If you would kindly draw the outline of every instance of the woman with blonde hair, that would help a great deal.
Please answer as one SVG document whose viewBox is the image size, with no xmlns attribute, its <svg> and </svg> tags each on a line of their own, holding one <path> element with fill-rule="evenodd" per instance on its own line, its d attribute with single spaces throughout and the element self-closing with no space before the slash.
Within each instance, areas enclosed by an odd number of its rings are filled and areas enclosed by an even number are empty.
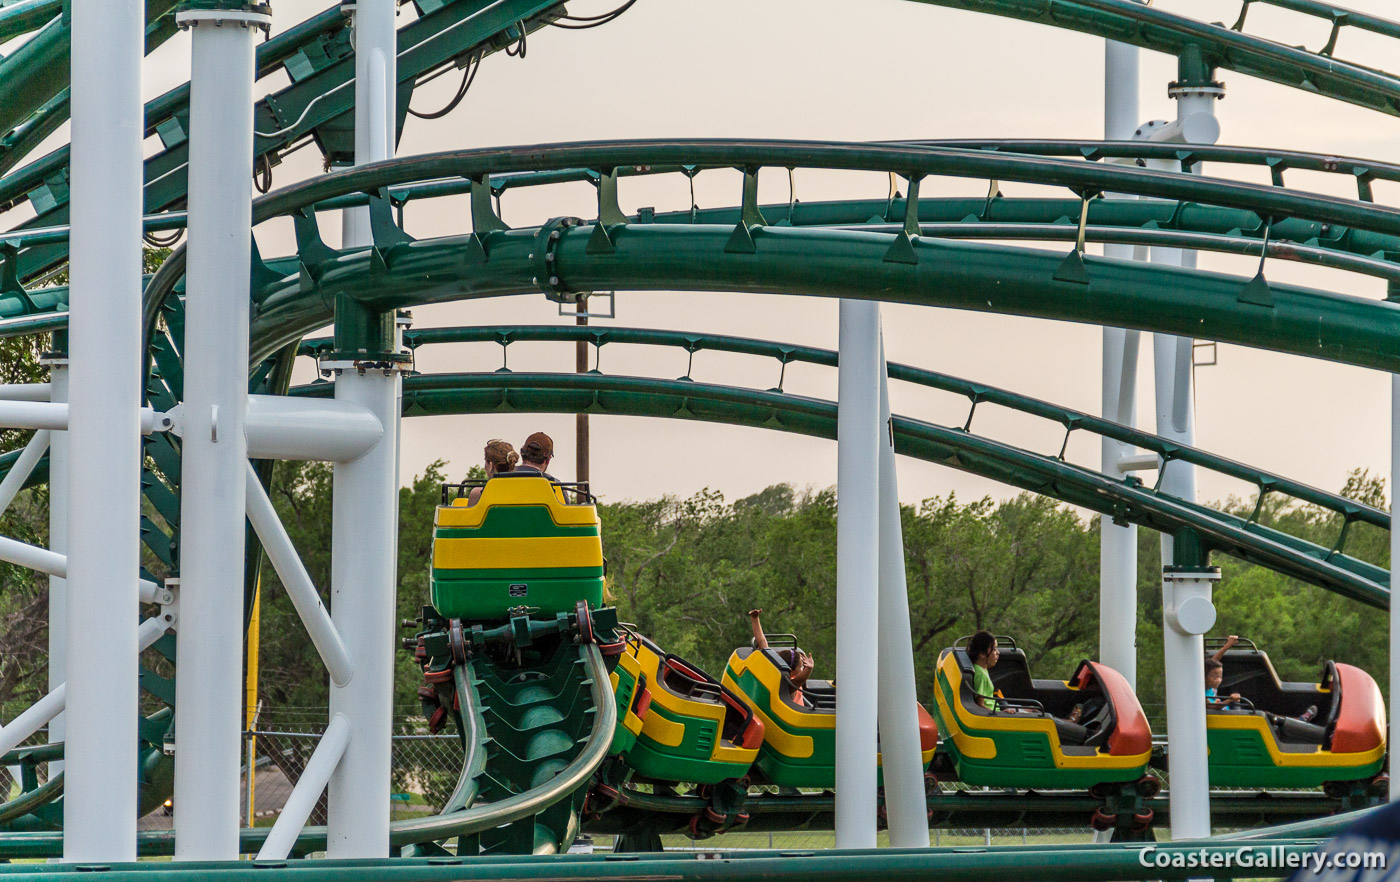
<svg viewBox="0 0 1400 882">
<path fill-rule="evenodd" d="M 484 468 L 488 480 L 496 475 L 512 471 L 521 458 L 509 442 L 498 439 L 494 439 L 487 442 L 484 451 Z M 468 498 L 468 505 L 475 505 L 478 501 L 484 487 L 474 487 L 470 492 Z"/>
</svg>

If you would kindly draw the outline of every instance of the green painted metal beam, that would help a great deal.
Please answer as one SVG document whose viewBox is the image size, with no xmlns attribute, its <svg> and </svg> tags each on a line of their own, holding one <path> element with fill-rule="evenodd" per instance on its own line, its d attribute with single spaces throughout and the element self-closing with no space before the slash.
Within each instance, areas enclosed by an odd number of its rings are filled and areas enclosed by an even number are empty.
<svg viewBox="0 0 1400 882">
<path fill-rule="evenodd" d="M 1264 861 L 1291 855 L 1296 862 L 1319 845 L 1318 839 L 1280 839 L 1222 844 L 1207 840 L 1162 844 L 1095 844 L 993 848 L 952 847 L 920 849 L 726 851 L 722 848 L 691 854 L 608 854 L 502 858 L 454 857 L 353 860 L 221 862 L 187 862 L 71 865 L 57 864 L 0 867 L 0 876 L 23 872 L 56 882 L 87 880 L 86 874 L 100 870 L 109 882 L 155 879 L 242 882 L 294 882 L 446 882 L 450 880 L 669 880 L 673 882 L 767 882 L 782 878 L 812 879 L 821 882 L 865 882 L 872 878 L 921 882 L 1013 874 L 1021 878 L 1051 880 L 1108 880 L 1277 877 L 1285 873 Z M 1251 866 L 1258 854 L 1261 866 L 1238 867 L 1241 855 L 1248 855 Z M 1150 858 L 1160 851 L 1167 866 L 1154 867 Z M 1181 854 L 1181 867 L 1170 866 L 1174 854 Z M 1185 856 L 1195 854 L 1198 862 L 1188 863 Z M 1144 863 L 1143 848 L 1153 849 Z"/>
<path fill-rule="evenodd" d="M 1102 418 L 999 388 L 904 364 L 888 364 L 890 378 L 967 397 L 972 409 L 963 430 L 971 429 L 975 408 L 982 403 L 997 405 L 1052 421 L 1071 431 L 1083 431 L 1145 449 L 1167 459 L 1185 462 L 1253 485 L 1261 495 L 1277 493 L 1331 511 L 1346 520 L 1391 529 L 1391 514 L 1348 498 Z M 404 333 L 404 343 L 415 353 L 425 346 L 475 342 L 501 345 L 505 364 L 505 351 L 512 343 L 537 341 L 588 342 L 599 351 L 607 344 L 670 346 L 692 352 L 725 352 L 777 359 L 777 391 L 781 391 L 783 365 L 797 362 L 837 368 L 839 354 L 834 350 L 754 339 L 702 333 L 607 326 L 546 325 L 542 326 L 483 326 L 410 329 Z M 318 356 L 333 348 L 331 338 L 304 339 L 297 349 L 300 356 Z"/>
<path fill-rule="evenodd" d="M 53 18 L 12 54 L 0 61 L 0 134 L 8 134 L 36 111 L 48 104 L 68 88 L 70 79 L 70 21 L 67 12 Z M 160 45 L 177 31 L 173 13 L 178 0 L 146 0 L 146 53 Z"/>
<path fill-rule="evenodd" d="M 283 67 L 292 81 L 287 87 L 256 102 L 254 114 L 255 140 L 253 159 L 273 162 L 296 141 L 311 137 L 329 159 L 343 159 L 353 112 L 353 52 L 337 7 L 270 41 L 258 60 L 260 76 Z M 455 0 L 423 4 L 424 14 L 400 29 L 398 68 L 401 116 L 406 113 L 414 81 L 471 53 L 489 54 L 515 42 L 505 37 L 523 23 L 527 30 L 538 29 L 554 16 L 562 0 Z M 186 194 L 188 142 L 188 87 L 182 85 L 148 104 L 148 132 L 160 135 L 165 148 L 145 159 L 145 211 L 157 213 L 182 204 Z M 0 180 L 0 207 L 28 197 L 37 214 L 19 229 L 68 224 L 67 155 L 66 147 Z M 24 248 L 16 258 L 18 279 L 32 280 L 66 260 L 66 242 Z"/>
<path fill-rule="evenodd" d="M 1093 470 L 964 431 L 898 415 L 894 419 L 896 451 L 904 455 L 946 465 L 1168 534 L 1194 530 L 1208 547 L 1385 610 L 1389 606 L 1389 571 L 1341 556 L 1266 527 L 1152 489 L 1133 479 L 1115 480 Z M 507 373 L 422 375 L 405 378 L 403 402 L 405 416 L 510 412 L 589 413 L 688 419 L 774 429 L 832 439 L 836 437 L 836 403 L 794 395 L 698 383 L 685 379 L 659 379 L 586 374 Z M 293 395 L 328 396 L 334 386 L 322 383 L 293 388 Z"/>
<path fill-rule="evenodd" d="M 1246 280 L 1228 275 L 1085 257 L 1088 283 L 1058 279 L 1064 256 L 1039 250 L 923 239 L 914 242 L 915 264 L 885 261 L 893 236 L 872 233 L 774 227 L 756 231 L 756 254 L 726 252 L 732 227 L 636 224 L 615 230 L 616 251 L 599 255 L 588 251 L 591 225 L 576 226 L 563 235 L 556 252 L 558 278 L 569 291 L 650 290 L 738 291 L 871 299 L 1141 329 L 1296 354 L 1393 372 L 1400 370 L 1400 305 L 1272 283 L 1272 306 L 1244 302 Z M 259 358 L 327 323 L 331 316 L 322 292 L 347 291 L 379 310 L 473 298 L 542 292 L 534 229 L 490 234 L 487 238 L 488 261 L 479 262 L 476 242 L 469 236 L 420 241 L 390 250 L 388 271 L 374 270 L 369 253 L 340 254 L 317 265 L 311 288 L 293 274 L 263 286 L 255 297 L 254 355 Z M 153 296 L 161 293 L 160 275 L 152 281 Z M 163 282 L 173 286 L 174 268 Z"/>
<path fill-rule="evenodd" d="M 1208 66 L 1234 71 L 1394 115 L 1400 114 L 1400 76 L 1339 59 L 1328 47 L 1335 48 L 1335 37 L 1317 51 L 1288 46 L 1221 25 L 1202 22 L 1131 0 L 915 0 L 924 3 L 1022 20 L 1085 33 L 1176 56 L 1191 46 L 1199 47 Z M 1377 17 L 1358 14 L 1332 4 L 1309 3 L 1298 0 L 1248 0 L 1252 3 L 1309 12 L 1333 20 L 1345 13 L 1346 21 L 1385 38 L 1396 38 L 1397 24 Z"/>
<path fill-rule="evenodd" d="M 63 14 L 64 0 L 11 0 L 0 5 L 0 44 L 37 29 Z"/>
</svg>

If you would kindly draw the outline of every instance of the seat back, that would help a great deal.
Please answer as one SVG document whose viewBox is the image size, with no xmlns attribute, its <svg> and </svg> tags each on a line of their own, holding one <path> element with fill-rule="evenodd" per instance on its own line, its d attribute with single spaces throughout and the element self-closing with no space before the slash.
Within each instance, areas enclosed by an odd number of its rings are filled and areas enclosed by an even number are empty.
<svg viewBox="0 0 1400 882">
<path fill-rule="evenodd" d="M 467 507 L 462 498 L 436 509 L 431 577 L 433 605 L 443 617 L 479 620 L 506 619 L 512 609 L 524 607 L 547 614 L 573 611 L 584 600 L 594 607 L 603 605 L 604 566 L 598 517 L 593 503 L 567 504 L 558 486 L 543 477 L 518 477 L 512 480 L 488 480 L 476 505 Z"/>
</svg>

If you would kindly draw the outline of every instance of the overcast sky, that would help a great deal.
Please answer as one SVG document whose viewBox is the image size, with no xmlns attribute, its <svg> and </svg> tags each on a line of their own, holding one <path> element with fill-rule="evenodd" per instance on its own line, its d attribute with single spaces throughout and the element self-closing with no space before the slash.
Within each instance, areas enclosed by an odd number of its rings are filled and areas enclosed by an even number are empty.
<svg viewBox="0 0 1400 882">
<path fill-rule="evenodd" d="M 582 32 L 547 28 L 530 37 L 524 60 L 498 53 L 485 61 L 465 102 L 442 121 L 408 120 L 400 155 L 450 149 L 596 139 L 696 137 L 856 140 L 985 137 L 1098 138 L 1103 134 L 1103 41 L 1074 33 L 899 0 L 712 0 L 704 4 L 643 0 L 612 24 Z M 1196 370 L 1199 446 L 1335 491 L 1355 467 L 1384 471 L 1388 458 L 1388 384 L 1381 373 L 1223 345 L 1216 365 Z M 818 488 L 836 482 L 835 442 L 764 430 L 620 417 L 593 417 L 593 486 L 611 501 L 717 488 L 732 500 L 779 481 Z M 1099 327 L 888 304 L 882 311 L 889 357 L 1090 411 L 1099 408 Z M 1396 159 L 1400 120 L 1225 71 L 1227 98 L 1218 105 L 1223 143 Z M 820 298 L 624 291 L 611 324 L 723 333 L 835 348 L 838 303 Z M 483 441 L 498 436 L 519 444 L 529 432 L 544 429 L 556 439 L 556 474 L 573 477 L 573 416 L 569 416 L 495 416 L 407 419 L 403 432 L 402 477 L 407 480 L 435 458 L 448 459 L 455 475 L 478 460 Z M 415 309 L 417 326 L 564 322 L 541 295 Z M 942 467 L 900 459 L 901 496 L 907 503 L 956 491 L 959 497 L 1006 496 L 1015 490 Z M 502 215 L 517 226 L 564 214 L 595 216 L 590 186 L 506 195 Z M 881 175 L 798 173 L 801 199 L 884 197 L 888 183 Z M 776 362 L 701 353 L 694 378 L 768 388 L 776 380 Z M 1268 277 L 1368 297 L 1383 296 L 1375 279 L 1269 261 Z M 1326 23 L 1254 7 L 1250 29 L 1286 43 L 1320 47 L 1327 39 Z M 1174 118 L 1165 83 L 1176 76 L 1174 58 L 1142 52 L 1141 118 Z M 683 177 L 621 184 L 622 208 L 684 209 L 690 197 Z M 989 435 L 1048 453 L 1058 451 L 1060 431 L 1028 419 L 988 415 L 979 425 Z M 607 371 L 685 373 L 683 351 L 605 348 Z M 147 61 L 146 90 L 151 97 L 188 78 L 189 42 L 181 35 Z M 966 405 L 894 385 L 895 412 L 961 424 Z M 500 349 L 485 344 L 422 355 L 419 365 L 432 370 L 495 369 Z M 462 203 L 409 209 L 408 231 L 421 237 L 461 231 Z M 1392 46 L 1347 30 L 1336 54 L 1390 70 L 1400 65 Z M 696 194 L 701 207 L 738 204 L 738 174 L 715 171 L 699 175 Z M 571 369 L 572 346 L 513 346 L 511 367 Z M 1159 8 L 1233 22 L 1239 0 L 1158 0 Z M 788 371 L 788 390 L 835 397 L 835 370 L 808 367 Z M 323 0 L 273 0 L 276 31 L 324 9 Z M 276 169 L 278 187 L 320 172 L 319 158 L 308 148 Z M 450 73 L 414 95 L 414 108 L 434 111 L 449 100 L 459 81 Z M 1152 429 L 1151 347 L 1144 340 L 1140 373 L 1139 420 Z M 1202 256 L 1201 267 L 1251 275 L 1258 260 Z M 1290 184 L 1353 196 L 1342 183 L 1290 172 Z M 922 195 L 985 193 L 985 183 L 939 181 Z M 1217 499 L 1247 488 L 1201 476 L 1202 499 Z M 764 199 L 787 201 L 787 180 L 771 171 L 762 182 Z M 1071 447 L 1071 460 L 1097 465 L 1098 441 L 1087 437 Z M 572 0 L 572 14 L 605 13 L 616 0 Z M 265 253 L 287 253 L 283 231 L 259 230 Z M 1355 8 L 1393 16 L 1393 3 L 1357 0 Z M 1378 185 L 1377 199 L 1394 203 L 1395 194 Z M 1008 196 L 1042 192 L 1010 185 Z"/>
</svg>

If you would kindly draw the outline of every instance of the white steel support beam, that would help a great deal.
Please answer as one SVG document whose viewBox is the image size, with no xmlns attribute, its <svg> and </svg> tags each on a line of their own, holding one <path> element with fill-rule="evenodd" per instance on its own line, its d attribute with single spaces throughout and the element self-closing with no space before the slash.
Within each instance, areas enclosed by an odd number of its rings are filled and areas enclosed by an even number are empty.
<svg viewBox="0 0 1400 882">
<path fill-rule="evenodd" d="M 252 464 L 248 462 L 246 470 L 247 515 L 272 564 L 329 672 L 332 682 L 339 687 L 349 683 L 354 671 L 354 665 L 344 644 L 314 585 L 262 485 Z"/>
<path fill-rule="evenodd" d="M 836 681 L 841 684 L 837 701 L 835 734 L 836 750 L 835 832 L 837 848 L 872 848 L 876 846 L 876 756 L 877 750 L 879 613 L 878 609 L 879 561 L 880 355 L 879 304 L 872 301 L 841 300 L 840 304 L 838 406 L 838 521 L 836 630 L 837 636 Z"/>
<path fill-rule="evenodd" d="M 0 400 L 13 401 L 27 401 L 42 402 L 55 401 L 59 403 L 62 399 L 55 395 L 51 383 L 27 383 L 25 384 L 0 384 Z M 49 363 L 49 360 L 45 359 L 45 364 Z"/>
<path fill-rule="evenodd" d="M 1163 580 L 1164 658 L 1166 676 L 1171 813 L 1173 839 L 1206 836 L 1210 834 L 1210 801 L 1204 701 L 1203 641 L 1201 637 L 1214 622 L 1214 608 L 1209 601 L 1211 580 L 1206 574 L 1194 579 L 1191 573 L 1167 573 Z M 1153 336 L 1156 434 L 1186 446 L 1194 446 L 1193 339 L 1159 334 Z M 1165 126 L 1144 127 L 1144 138 L 1157 141 L 1191 143 L 1215 143 L 1221 131 L 1214 114 L 1214 102 L 1223 95 L 1223 87 L 1209 80 L 1209 69 L 1188 51 L 1179 60 L 1179 81 L 1171 84 L 1168 94 L 1177 101 L 1177 120 Z M 1160 465 L 1159 479 L 1162 492 L 1191 503 L 1197 499 L 1196 466 L 1179 460 Z M 1154 263 L 1195 268 L 1196 251 L 1153 247 L 1151 256 Z M 1173 622 L 1174 611 L 1183 609 L 1185 604 L 1209 610 L 1209 624 L 1197 631 Z M 1178 561 L 1173 537 L 1161 535 L 1161 557 L 1164 568 L 1195 561 Z M 1207 618 L 1204 613 L 1190 618 L 1194 627 Z M 1161 163 L 1149 167 L 1172 168 Z"/>
<path fill-rule="evenodd" d="M 345 363 L 335 382 L 335 400 L 359 404 L 375 416 L 384 430 L 376 444 L 359 458 L 335 465 L 333 481 L 332 570 L 332 618 L 357 667 L 353 679 L 344 686 L 331 685 L 330 711 L 346 715 L 355 733 L 328 784 L 328 858 L 383 857 L 389 853 L 390 771 L 395 640 L 399 409 L 400 371 L 361 370 Z M 397 39 L 394 0 L 357 0 L 354 9 L 356 71 L 355 162 L 359 165 L 393 157 L 395 140 Z M 342 244 L 345 248 L 372 245 L 367 205 L 343 212 Z"/>
<path fill-rule="evenodd" d="M 1171 834 L 1173 840 L 1209 837 L 1211 831 L 1207 754 L 1203 635 L 1214 625 L 1216 613 L 1211 600 L 1212 584 L 1220 578 L 1218 568 L 1204 567 L 1165 572 L 1163 578 L 1163 636 L 1166 671 L 1167 734 L 1171 808 Z"/>
<path fill-rule="evenodd" d="M 879 382 L 880 430 L 878 463 L 879 513 L 878 519 L 879 547 L 878 612 L 879 735 L 890 846 L 898 848 L 927 848 L 929 844 L 928 810 L 919 732 L 918 708 L 902 529 L 885 354 L 881 343 L 878 371 Z"/>
<path fill-rule="evenodd" d="M 67 683 L 60 682 L 51 686 L 50 691 L 6 725 L 0 727 L 0 755 L 13 749 L 63 712 L 66 703 Z M 146 649 L 162 636 L 173 621 L 163 615 L 148 619 L 139 626 L 137 633 L 139 650 Z M 54 770 L 50 768 L 50 775 L 54 774 Z"/>
<path fill-rule="evenodd" d="M 35 433 L 0 483 L 0 514 L 5 511 L 28 479 L 50 445 L 52 432 L 41 429 Z"/>
<path fill-rule="evenodd" d="M 389 849 L 391 739 L 396 610 L 397 471 L 396 432 L 385 432 L 376 447 L 352 462 L 333 466 L 332 584 L 331 609 L 335 627 L 355 664 L 354 676 L 344 685 L 331 684 L 330 713 L 346 715 L 356 733 L 329 783 L 327 857 L 384 857 Z M 401 381 L 398 371 L 369 370 L 361 374 L 351 366 L 336 379 L 336 398 L 362 404 L 391 426 Z"/>
<path fill-rule="evenodd" d="M 351 724 L 344 714 L 336 713 L 332 718 L 281 811 L 257 856 L 256 860 L 281 860 L 286 858 L 295 844 L 297 838 L 327 785 L 332 773 L 344 754 L 351 739 Z"/>
<path fill-rule="evenodd" d="M 68 545 L 67 541 L 69 445 L 67 431 L 52 432 L 49 441 L 49 549 L 66 557 Z M 66 578 L 49 574 L 48 687 L 50 692 L 66 681 Z M 57 403 L 67 403 L 69 394 L 69 369 L 66 351 L 57 351 L 43 361 L 50 369 L 50 399 Z M 51 744 L 65 740 L 65 715 L 61 713 L 48 722 L 48 739 Z M 67 332 L 59 332 L 53 336 L 55 350 L 66 344 Z M 63 771 L 63 763 L 50 763 L 50 775 Z"/>
<path fill-rule="evenodd" d="M 255 459 L 349 461 L 362 455 L 376 444 L 384 433 L 383 425 L 375 415 L 359 405 L 332 399 L 301 399 L 267 395 L 249 395 L 246 431 L 249 457 Z"/>
<path fill-rule="evenodd" d="M 244 547 L 247 385 L 252 176 L 252 89 L 257 31 L 270 25 L 269 15 L 233 9 L 191 9 L 178 14 L 177 21 L 192 31 L 188 249 L 182 456 L 181 530 L 181 637 L 178 650 L 174 815 L 176 860 L 236 860 L 239 855 L 239 798 Z"/>
<path fill-rule="evenodd" d="M 70 392 L 68 534 L 84 537 L 70 549 L 67 600 L 68 737 L 65 744 L 64 857 L 66 861 L 134 861 L 136 857 L 136 802 L 138 690 L 137 643 L 141 438 L 141 233 L 144 115 L 141 92 L 145 4 L 140 0 L 74 0 L 71 7 L 71 203 L 69 343 L 72 351 Z"/>
<path fill-rule="evenodd" d="M 69 409 L 67 404 L 44 401 L 0 399 L 0 426 L 8 428 L 47 430 L 59 430 L 68 429 Z"/>
<path fill-rule="evenodd" d="M 1105 515 L 1100 521 L 1100 661 L 1120 672 L 1132 685 L 1136 685 L 1137 565 L 1137 526 L 1119 522 Z M 1140 332 L 1104 326 L 1102 336 L 1101 416 L 1132 427 L 1136 422 L 1136 379 Z M 1140 63 L 1138 47 L 1113 41 L 1105 41 L 1105 82 L 1104 137 L 1108 140 L 1131 140 L 1139 122 Z M 1101 441 L 1101 470 L 1116 479 L 1118 462 L 1134 450 L 1130 447 L 1105 436 Z M 1125 260 L 1133 259 L 1136 251 L 1132 245 L 1105 244 L 1104 257 Z"/>
</svg>

